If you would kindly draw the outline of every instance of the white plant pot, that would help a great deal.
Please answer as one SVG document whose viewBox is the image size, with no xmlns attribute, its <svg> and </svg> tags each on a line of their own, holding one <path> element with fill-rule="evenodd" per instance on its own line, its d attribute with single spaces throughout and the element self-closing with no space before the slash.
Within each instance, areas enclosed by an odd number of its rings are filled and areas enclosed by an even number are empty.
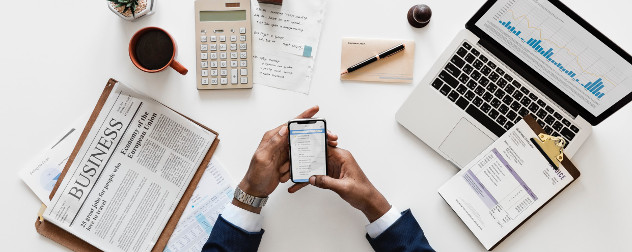
<svg viewBox="0 0 632 252">
<path fill-rule="evenodd" d="M 111 1 L 106 1 L 108 6 L 111 11 L 123 19 L 129 21 L 134 21 L 144 16 L 150 15 L 154 13 L 155 4 L 156 0 L 139 0 L 139 6 L 137 6 L 137 10 L 133 16 L 129 10 L 123 14 L 118 10 L 122 10 L 125 8 L 116 8 L 114 3 L 110 2 Z M 142 9 L 138 9 L 138 8 L 142 6 L 144 7 Z"/>
</svg>

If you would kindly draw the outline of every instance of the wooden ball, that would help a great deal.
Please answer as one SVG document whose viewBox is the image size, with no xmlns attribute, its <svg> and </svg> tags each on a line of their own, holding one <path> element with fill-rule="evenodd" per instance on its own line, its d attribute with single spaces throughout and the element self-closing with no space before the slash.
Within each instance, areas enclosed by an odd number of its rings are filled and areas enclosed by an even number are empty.
<svg viewBox="0 0 632 252">
<path fill-rule="evenodd" d="M 409 21 L 410 25 L 416 28 L 421 28 L 427 25 L 430 21 L 432 14 L 430 7 L 424 4 L 419 4 L 421 5 L 415 5 L 410 8 L 407 15 L 408 23 Z"/>
</svg>

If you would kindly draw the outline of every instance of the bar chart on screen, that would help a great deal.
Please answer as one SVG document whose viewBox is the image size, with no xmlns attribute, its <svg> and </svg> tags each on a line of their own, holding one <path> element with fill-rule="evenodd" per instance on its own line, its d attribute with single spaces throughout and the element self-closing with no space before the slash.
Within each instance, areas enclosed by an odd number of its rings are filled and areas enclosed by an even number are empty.
<svg viewBox="0 0 632 252">
<path fill-rule="evenodd" d="M 493 17 L 494 28 L 510 38 L 524 50 L 533 61 L 537 61 L 544 67 L 538 70 L 547 72 L 544 76 L 554 76 L 562 81 L 569 87 L 574 86 L 573 90 L 581 91 L 586 100 L 593 100 L 590 104 L 594 107 L 598 106 L 602 98 L 607 97 L 609 93 L 631 77 L 632 73 L 617 68 L 617 64 L 604 55 L 594 44 L 592 38 L 587 31 L 579 32 L 572 29 L 562 16 L 558 16 L 546 9 L 544 5 L 537 1 L 519 0 L 509 0 Z"/>
<path fill-rule="evenodd" d="M 533 37 L 526 40 L 519 35 L 523 32 L 514 28 L 516 28 L 515 26 L 511 26 L 512 22 L 510 21 L 498 21 L 502 26 L 506 28 L 508 32 L 513 34 L 519 38 L 524 43 L 525 43 L 537 53 L 544 57 L 547 61 L 580 85 L 584 87 L 588 91 L 598 98 L 602 98 L 606 92 L 601 90 L 605 87 L 602 77 L 594 81 L 585 83 L 581 83 L 579 78 L 574 78 L 577 76 L 577 72 L 566 68 L 564 64 L 555 60 L 556 59 L 551 57 L 554 55 L 554 48 L 549 48 L 546 50 L 543 46 L 542 39 L 534 38 Z M 598 77 L 597 74 L 590 74 L 587 70 L 583 70 L 583 73 L 587 73 L 586 75 Z M 583 69 L 579 60 L 579 56 L 576 56 L 578 66 Z M 573 53 L 569 51 L 570 55 L 577 55 Z M 584 64 L 588 66 L 593 64 Z"/>
<path fill-rule="evenodd" d="M 561 62 L 556 61 L 556 57 L 552 57 L 555 53 L 553 46 L 545 49 L 543 41 L 541 37 L 532 37 L 527 40 L 519 35 L 523 32 L 521 30 L 517 30 L 515 26 L 511 26 L 512 22 L 510 21 L 502 21 L 502 20 L 497 22 L 507 29 L 507 32 L 511 33 L 518 37 L 523 43 L 530 47 L 552 65 L 557 68 L 575 82 L 584 87 L 589 92 L 593 94 L 597 98 L 602 98 L 605 94 L 603 80 L 603 74 L 592 73 L 586 66 L 593 66 L 597 61 L 590 63 L 584 62 L 584 65 L 580 60 L 580 56 L 577 54 L 569 50 L 560 50 L 565 51 L 571 56 L 571 65 L 574 65 L 576 70 L 567 69 L 566 65 Z M 589 81 L 582 83 L 580 77 L 577 77 L 577 71 L 581 72 L 583 76 L 589 77 L 592 76 L 598 78 L 596 81 Z M 602 69 L 610 70 L 614 67 L 602 67 Z M 585 48 L 582 52 L 588 53 L 589 48 Z M 558 45 L 549 39 L 551 44 Z M 616 86 L 611 80 L 607 80 L 613 85 Z M 558 49 L 566 49 L 566 47 L 561 47 Z M 534 27 L 537 30 L 541 31 L 541 29 Z M 526 16 L 522 18 L 526 20 Z M 539 34 L 542 32 L 538 32 L 535 34 Z"/>
</svg>

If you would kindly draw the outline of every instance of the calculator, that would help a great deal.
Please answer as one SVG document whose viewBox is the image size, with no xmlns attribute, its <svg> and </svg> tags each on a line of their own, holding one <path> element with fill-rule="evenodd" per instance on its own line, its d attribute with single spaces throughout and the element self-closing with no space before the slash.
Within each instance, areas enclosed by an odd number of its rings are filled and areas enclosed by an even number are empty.
<svg viewBox="0 0 632 252">
<path fill-rule="evenodd" d="M 252 88 L 251 18 L 250 9 L 250 0 L 196 0 L 195 7 L 197 74 L 197 89 L 227 89 Z"/>
</svg>

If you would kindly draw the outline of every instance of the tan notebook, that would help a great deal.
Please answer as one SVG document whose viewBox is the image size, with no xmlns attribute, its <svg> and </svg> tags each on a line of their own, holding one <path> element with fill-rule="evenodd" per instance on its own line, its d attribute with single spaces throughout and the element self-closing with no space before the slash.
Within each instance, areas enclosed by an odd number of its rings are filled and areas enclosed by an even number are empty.
<svg viewBox="0 0 632 252">
<path fill-rule="evenodd" d="M 342 42 L 341 61 L 340 72 L 344 71 L 349 67 L 362 61 L 378 54 L 401 43 L 405 44 L 405 49 L 393 55 L 377 61 L 350 73 L 341 76 L 341 80 L 348 80 L 378 82 L 393 83 L 412 83 L 413 79 L 413 74 L 415 50 L 415 42 L 411 40 L 377 39 L 369 38 L 343 38 Z"/>
<path fill-rule="evenodd" d="M 160 252 L 164 250 L 179 220 L 199 182 L 211 158 L 219 143 L 219 138 L 216 137 L 205 156 L 170 218 L 169 218 L 152 251 Z M 41 218 L 42 210 L 40 210 L 40 215 L 35 222 L 35 226 L 38 233 L 74 251 L 100 251 L 99 249 L 59 227 Z M 49 198 L 52 199 L 71 165 L 89 133 L 109 95 L 117 81 L 111 78 L 106 85 L 89 120 L 80 137 L 76 145 Z M 198 123 L 183 115 L 186 118 L 218 136 L 218 133 L 207 127 Z"/>
</svg>

